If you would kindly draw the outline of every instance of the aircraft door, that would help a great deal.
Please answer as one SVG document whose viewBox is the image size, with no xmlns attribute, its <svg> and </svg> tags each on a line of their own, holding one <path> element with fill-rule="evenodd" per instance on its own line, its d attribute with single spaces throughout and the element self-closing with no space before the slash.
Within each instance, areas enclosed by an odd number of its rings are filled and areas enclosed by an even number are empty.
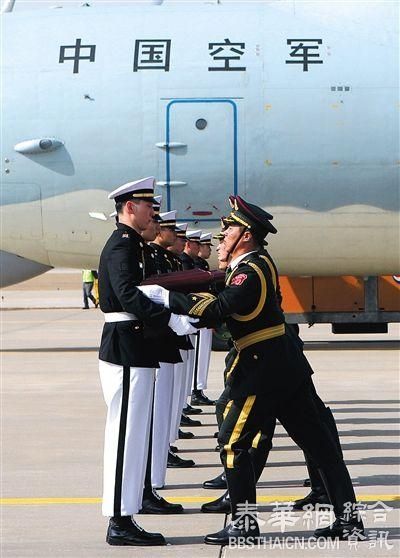
<svg viewBox="0 0 400 558">
<path fill-rule="evenodd" d="M 218 221 L 221 215 L 227 212 L 227 195 L 237 192 L 237 107 L 234 101 L 227 99 L 180 99 L 170 101 L 167 106 L 166 141 L 164 146 L 166 153 L 166 179 L 163 184 L 167 191 L 167 209 L 179 209 L 178 218 L 185 221 Z"/>
</svg>

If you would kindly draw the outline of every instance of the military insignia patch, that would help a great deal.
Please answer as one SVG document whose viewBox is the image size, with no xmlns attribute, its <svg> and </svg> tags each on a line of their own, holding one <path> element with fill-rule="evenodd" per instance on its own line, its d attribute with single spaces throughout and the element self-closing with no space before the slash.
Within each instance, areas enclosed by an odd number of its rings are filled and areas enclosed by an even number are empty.
<svg viewBox="0 0 400 558">
<path fill-rule="evenodd" d="M 239 286 L 243 284 L 247 278 L 247 274 L 243 273 L 240 273 L 233 278 L 231 282 L 231 285 L 235 285 Z"/>
</svg>

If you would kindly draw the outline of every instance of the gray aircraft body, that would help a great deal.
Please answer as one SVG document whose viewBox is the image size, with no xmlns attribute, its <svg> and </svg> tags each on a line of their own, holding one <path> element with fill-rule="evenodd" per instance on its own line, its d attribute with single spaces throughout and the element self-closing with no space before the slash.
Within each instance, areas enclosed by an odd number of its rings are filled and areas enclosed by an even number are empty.
<svg viewBox="0 0 400 558">
<path fill-rule="evenodd" d="M 13 11 L 3 14 L 2 55 L 3 111 L 1 154 L 2 165 L 1 256 L 3 285 L 15 283 L 54 267 L 96 268 L 101 247 L 114 226 L 113 207 L 106 194 L 122 183 L 150 175 L 157 176 L 157 193 L 163 193 L 163 210 L 178 209 L 178 218 L 206 231 L 219 229 L 219 218 L 228 212 L 226 197 L 234 192 L 272 212 L 279 234 L 273 238 L 273 253 L 283 275 L 379 275 L 399 273 L 399 125 L 398 2 L 356 2 L 260 1 L 256 2 L 150 2 L 117 6 L 98 4 L 67 9 L 41 9 L 34 12 Z"/>
</svg>

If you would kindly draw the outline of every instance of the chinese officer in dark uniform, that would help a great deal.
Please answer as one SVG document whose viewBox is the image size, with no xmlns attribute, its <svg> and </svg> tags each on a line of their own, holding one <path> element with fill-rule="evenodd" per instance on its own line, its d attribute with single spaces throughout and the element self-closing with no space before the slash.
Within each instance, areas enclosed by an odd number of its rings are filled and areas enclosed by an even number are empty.
<svg viewBox="0 0 400 558">
<path fill-rule="evenodd" d="M 159 365 L 157 353 L 153 348 L 155 330 L 168 326 L 179 335 L 193 332 L 188 317 L 175 315 L 162 306 L 154 303 L 141 293 L 137 287 L 144 278 L 144 242 L 140 233 L 147 228 L 153 216 L 154 177 L 122 185 L 108 196 L 115 200 L 118 221 L 116 228 L 104 246 L 100 259 L 99 270 L 99 290 L 100 306 L 105 318 L 99 354 L 100 377 L 105 401 L 108 409 L 105 433 L 103 499 L 103 514 L 110 517 L 106 541 L 112 545 L 164 545 L 166 540 L 160 533 L 147 533 L 135 523 L 131 516 L 139 511 L 141 506 L 148 449 L 155 370 Z"/>
<path fill-rule="evenodd" d="M 167 303 L 173 312 L 184 313 L 200 318 L 199 326 L 212 326 L 225 321 L 233 339 L 236 351 L 225 373 L 230 391 L 230 398 L 225 410 L 218 437 L 231 503 L 232 521 L 221 531 L 207 535 L 204 541 L 209 544 L 228 544 L 230 539 L 242 537 L 250 542 L 259 532 L 253 513 L 256 501 L 256 481 L 253 463 L 249 450 L 255 437 L 273 417 L 278 419 L 295 442 L 312 457 L 319 469 L 334 509 L 336 520 L 332 526 L 315 531 L 315 536 L 345 538 L 354 533 L 362 533 L 363 526 L 355 510 L 355 495 L 346 466 L 326 424 L 322 421 L 316 405 L 308 366 L 297 342 L 287 330 L 283 314 L 277 299 L 270 268 L 258 252 L 267 233 L 276 232 L 266 213 L 260 208 L 236 196 L 230 223 L 224 234 L 224 242 L 231 255 L 231 261 L 226 273 L 226 288 L 216 297 L 209 293 L 199 293 L 188 295 L 172 292 Z"/>
<path fill-rule="evenodd" d="M 320 509 L 330 502 L 322 479 L 317 467 L 310 457 L 305 453 L 306 464 L 309 471 L 311 482 L 311 492 L 303 498 L 294 502 L 293 509 L 302 509 L 306 506 L 311 509 L 318 504 Z M 271 417 L 270 422 L 265 424 L 264 431 L 257 434 L 249 451 L 253 460 L 256 483 L 263 470 L 272 446 L 272 440 L 275 429 L 275 418 Z M 315 403 L 320 413 L 321 420 L 326 424 L 342 456 L 342 451 L 335 421 L 331 410 L 325 406 L 314 389 L 312 389 L 315 399 Z M 278 303 L 282 308 L 282 296 L 280 287 L 278 270 L 271 256 L 266 248 L 267 243 L 265 239 L 259 250 L 260 257 L 265 260 L 269 267 Z M 222 496 L 213 501 L 203 504 L 201 511 L 208 513 L 229 513 L 230 509 L 229 494 L 227 490 Z M 218 425 L 222 424 L 224 411 L 229 401 L 229 385 L 217 401 L 216 412 Z M 227 488 L 224 472 L 217 477 L 203 483 L 203 488 Z M 226 249 L 225 245 L 220 243 L 218 249 L 218 256 L 220 261 L 227 262 L 230 255 Z M 287 325 L 287 332 L 292 335 L 303 350 L 303 344 L 296 329 L 291 325 Z M 222 232 L 217 236 L 220 241 L 224 238 L 223 232 L 232 220 L 223 217 L 221 221 Z M 305 366 L 309 368 L 310 375 L 314 374 L 312 368 L 305 361 Z M 228 361 L 236 351 L 232 350 L 227 357 Z M 272 215 L 267 214 L 269 219 L 273 219 Z"/>
</svg>

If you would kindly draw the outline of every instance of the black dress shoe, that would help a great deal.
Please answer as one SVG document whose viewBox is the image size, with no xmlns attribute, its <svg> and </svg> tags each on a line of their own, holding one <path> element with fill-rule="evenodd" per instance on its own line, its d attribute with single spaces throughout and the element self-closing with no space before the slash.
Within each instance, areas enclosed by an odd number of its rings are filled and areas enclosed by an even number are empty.
<svg viewBox="0 0 400 558">
<path fill-rule="evenodd" d="M 122 517 L 120 518 L 110 518 L 106 539 L 106 542 L 111 545 L 118 546 L 159 546 L 166 545 L 166 541 L 162 534 L 158 533 L 151 533 L 146 531 L 140 527 L 129 517 Z"/>
<path fill-rule="evenodd" d="M 306 487 L 311 487 L 311 482 L 309 478 L 307 480 L 306 478 L 303 482 L 303 486 Z"/>
<path fill-rule="evenodd" d="M 234 523 L 230 523 L 223 529 L 219 532 L 207 535 L 204 540 L 205 544 L 222 545 L 227 545 L 235 539 L 240 539 L 242 543 L 253 543 L 254 545 L 255 540 L 254 539 L 260 536 L 258 525 L 254 525 L 252 529 L 247 530 L 244 528 L 237 527 Z"/>
<path fill-rule="evenodd" d="M 143 499 L 142 507 L 139 513 L 142 514 L 157 514 L 161 515 L 166 514 L 178 514 L 183 513 L 184 510 L 182 504 L 174 504 L 169 502 L 163 498 L 153 489 L 151 493 L 147 495 L 147 497 Z"/>
<path fill-rule="evenodd" d="M 194 438 L 194 434 L 190 432 L 184 431 L 183 431 L 179 429 L 178 432 L 178 439 L 190 439 Z"/>
<path fill-rule="evenodd" d="M 201 510 L 204 513 L 222 513 L 226 514 L 231 513 L 231 508 L 229 494 L 227 490 L 222 496 L 215 500 L 202 505 Z"/>
<path fill-rule="evenodd" d="M 187 426 L 191 427 L 200 426 L 203 424 L 200 421 L 191 419 L 191 418 L 183 414 L 181 415 L 180 426 Z"/>
<path fill-rule="evenodd" d="M 215 401 L 211 400 L 206 396 L 205 396 L 201 390 L 193 390 L 192 392 L 190 404 L 196 406 L 213 406 L 215 405 Z"/>
<path fill-rule="evenodd" d="M 350 540 L 355 539 L 360 535 L 363 535 L 364 529 L 363 522 L 355 518 L 344 518 L 338 517 L 332 525 L 322 528 L 320 528 L 314 531 L 314 536 L 317 538 L 322 537 L 331 539 L 348 540 L 350 536 Z"/>
<path fill-rule="evenodd" d="M 214 438 L 218 438 L 219 432 L 218 431 L 214 433 L 213 436 Z"/>
<path fill-rule="evenodd" d="M 326 492 L 322 490 L 317 490 L 313 489 L 310 493 L 303 498 L 295 501 L 293 507 L 294 510 L 303 510 L 305 506 L 310 506 L 311 504 L 314 508 L 318 503 L 318 508 L 322 509 L 322 508 L 326 506 L 330 506 L 331 502 Z M 309 510 L 313 508 L 307 508 Z"/>
<path fill-rule="evenodd" d="M 214 451 L 216 452 L 220 452 L 221 448 L 221 447 L 218 443 L 215 447 Z"/>
<path fill-rule="evenodd" d="M 168 453 L 167 468 L 188 468 L 192 467 L 196 464 L 193 460 L 189 459 L 183 459 L 176 455 L 170 451 Z"/>
<path fill-rule="evenodd" d="M 224 472 L 222 473 L 216 477 L 210 480 L 205 481 L 203 484 L 203 488 L 208 489 L 227 489 L 227 483 L 225 474 Z"/>
<path fill-rule="evenodd" d="M 170 445 L 169 447 L 170 451 L 174 453 L 178 453 L 179 449 L 179 448 L 173 445 Z"/>
<path fill-rule="evenodd" d="M 203 412 L 202 409 L 198 408 L 195 408 L 188 404 L 184 407 L 182 412 L 186 415 L 193 414 L 200 414 Z"/>
</svg>

